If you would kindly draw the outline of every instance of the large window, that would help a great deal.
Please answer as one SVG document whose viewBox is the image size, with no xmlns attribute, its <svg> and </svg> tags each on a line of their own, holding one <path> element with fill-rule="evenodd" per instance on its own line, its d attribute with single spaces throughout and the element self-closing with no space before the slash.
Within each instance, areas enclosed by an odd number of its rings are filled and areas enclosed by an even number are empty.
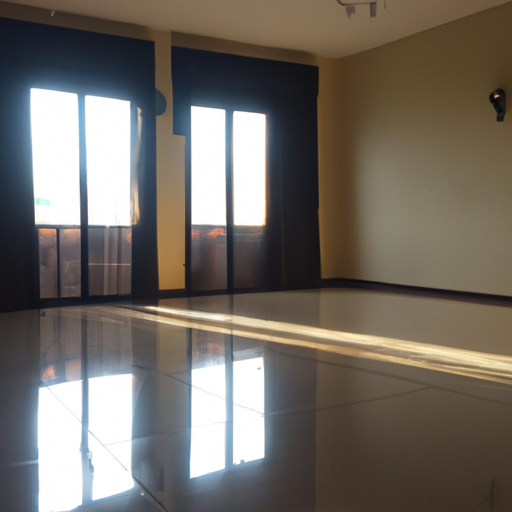
<svg viewBox="0 0 512 512">
<path fill-rule="evenodd" d="M 226 149 L 226 115 L 232 114 L 224 109 L 192 106 L 191 113 L 192 175 L 192 225 L 225 226 L 227 214 L 226 201 L 226 155 L 230 148 Z M 233 225 L 238 226 L 263 226 L 266 222 L 266 115 L 261 113 L 234 111 L 232 115 L 233 130 L 232 143 L 232 193 Z"/>
<path fill-rule="evenodd" d="M 266 148 L 266 114 L 197 106 L 191 106 L 191 289 L 196 290 L 217 290 L 264 287 L 263 275 L 265 258 L 267 197 L 266 188 L 267 155 Z"/>
<path fill-rule="evenodd" d="M 131 129 L 132 107 L 129 101 L 45 89 L 31 88 L 31 121 L 35 219 L 38 234 L 40 298 L 45 299 L 131 294 L 131 180 L 132 172 Z"/>
</svg>

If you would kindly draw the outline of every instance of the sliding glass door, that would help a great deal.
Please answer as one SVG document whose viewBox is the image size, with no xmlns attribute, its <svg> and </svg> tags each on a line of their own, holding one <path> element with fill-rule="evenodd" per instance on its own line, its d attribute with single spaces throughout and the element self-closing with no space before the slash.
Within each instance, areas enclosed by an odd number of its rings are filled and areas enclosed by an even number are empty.
<svg viewBox="0 0 512 512">
<path fill-rule="evenodd" d="M 191 106 L 190 215 L 189 287 L 192 291 L 250 289 L 257 289 L 266 287 L 267 231 L 268 222 L 267 189 L 267 117 L 265 113 L 199 106 Z"/>
<path fill-rule="evenodd" d="M 129 101 L 46 89 L 31 88 L 31 125 L 35 215 L 39 253 L 39 279 L 40 299 L 85 298 L 96 296 L 130 295 L 131 291 L 132 181 L 132 129 L 134 110 Z"/>
</svg>

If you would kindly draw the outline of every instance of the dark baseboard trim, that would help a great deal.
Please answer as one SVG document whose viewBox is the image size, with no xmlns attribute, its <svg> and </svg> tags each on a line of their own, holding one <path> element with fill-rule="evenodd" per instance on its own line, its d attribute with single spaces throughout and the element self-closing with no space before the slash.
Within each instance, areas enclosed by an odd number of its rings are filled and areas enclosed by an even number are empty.
<svg viewBox="0 0 512 512">
<path fill-rule="evenodd" d="M 165 290 L 159 290 L 159 294 L 158 297 L 159 299 L 178 298 L 183 298 L 188 296 L 188 295 L 185 289 L 169 289 Z"/>
<path fill-rule="evenodd" d="M 231 294 L 230 294 L 225 290 L 217 290 L 195 291 L 188 292 L 184 289 L 160 290 L 158 298 L 161 299 L 184 298 L 191 297 L 212 296 L 225 295 L 233 295 L 257 293 L 270 292 L 297 291 L 311 289 L 317 289 L 319 286 L 301 286 L 299 287 L 291 287 L 269 288 L 264 289 L 262 288 L 238 289 Z"/>
<path fill-rule="evenodd" d="M 345 288 L 410 296 L 434 298 L 448 300 L 506 307 L 512 307 L 512 297 L 508 296 L 470 292 L 431 288 L 396 284 L 343 278 L 337 278 L 333 279 L 320 279 L 320 286 L 323 288 Z"/>
<path fill-rule="evenodd" d="M 124 305 L 132 303 L 132 297 L 116 296 L 92 296 L 94 297 L 82 298 L 81 297 L 71 298 L 40 299 L 38 305 L 37 309 L 41 310 L 54 308 L 83 306 L 90 305 Z"/>
<path fill-rule="evenodd" d="M 342 288 L 409 296 L 423 297 L 506 307 L 512 307 L 512 297 L 501 295 L 431 288 L 345 278 L 332 278 L 330 279 L 320 279 L 317 286 L 287 287 L 268 289 L 252 289 L 236 290 L 234 294 L 244 294 L 251 293 L 296 291 L 323 288 Z M 184 289 L 169 289 L 167 290 L 160 290 L 157 298 L 139 301 L 128 298 L 124 302 L 120 296 L 104 297 L 93 297 L 87 300 L 81 299 L 47 299 L 41 300 L 38 309 L 83 305 L 106 305 L 119 304 L 124 305 L 133 303 L 140 304 L 157 304 L 158 299 L 166 299 L 221 295 L 227 295 L 226 290 L 217 290 L 188 292 Z"/>
</svg>

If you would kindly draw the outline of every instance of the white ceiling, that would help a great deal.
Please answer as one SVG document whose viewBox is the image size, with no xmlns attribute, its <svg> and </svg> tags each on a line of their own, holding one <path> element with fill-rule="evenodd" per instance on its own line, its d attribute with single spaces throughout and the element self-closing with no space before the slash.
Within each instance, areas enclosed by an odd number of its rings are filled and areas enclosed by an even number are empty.
<svg viewBox="0 0 512 512">
<path fill-rule="evenodd" d="M 369 5 L 359 5 L 349 20 L 344 8 L 334 0 L 8 0 L 11 2 L 111 20 L 133 23 L 154 28 L 212 37 L 265 46 L 304 51 L 327 57 L 341 57 L 379 46 L 424 30 L 506 3 L 511 0 L 377 0 L 377 17 L 370 18 Z"/>
</svg>

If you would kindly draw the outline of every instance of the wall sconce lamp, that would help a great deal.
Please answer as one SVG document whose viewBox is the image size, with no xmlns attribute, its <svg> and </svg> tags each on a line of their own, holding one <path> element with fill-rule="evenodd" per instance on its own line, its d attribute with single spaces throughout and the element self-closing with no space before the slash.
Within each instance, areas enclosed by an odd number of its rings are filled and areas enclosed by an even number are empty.
<svg viewBox="0 0 512 512">
<path fill-rule="evenodd" d="M 497 113 L 497 121 L 500 122 L 504 121 L 504 117 L 506 112 L 506 93 L 502 88 L 497 89 L 490 94 L 489 99 Z"/>
</svg>

